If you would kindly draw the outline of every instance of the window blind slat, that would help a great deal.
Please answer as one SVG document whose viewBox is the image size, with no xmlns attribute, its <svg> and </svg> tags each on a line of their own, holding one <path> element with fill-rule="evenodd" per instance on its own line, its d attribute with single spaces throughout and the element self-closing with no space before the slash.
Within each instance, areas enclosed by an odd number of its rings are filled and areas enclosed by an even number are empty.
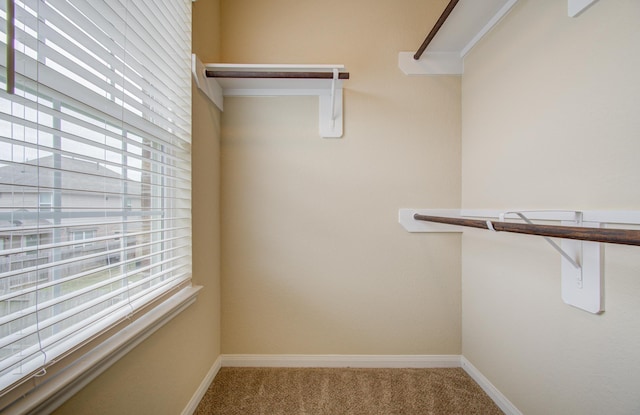
<svg viewBox="0 0 640 415">
<path fill-rule="evenodd" d="M 74 61 L 52 48 L 41 47 L 39 54 L 41 63 L 70 78 L 76 77 L 93 86 L 102 95 L 121 100 L 133 110 L 137 111 L 146 118 L 153 119 L 155 123 L 166 128 L 180 129 L 183 133 L 188 122 L 180 112 L 174 113 L 163 107 L 163 102 L 157 100 L 144 92 L 141 86 L 135 85 L 128 81 L 124 85 L 112 81 L 113 73 L 88 70 L 82 60 Z M 66 74 L 60 71 L 67 71 Z"/>
<path fill-rule="evenodd" d="M 64 265 L 71 265 L 75 263 L 102 257 L 112 254 L 122 253 L 135 248 L 141 248 L 159 243 L 156 241 L 125 248 L 118 248 L 80 256 L 53 262 L 48 262 L 38 266 L 27 267 L 3 273 L 0 278 L 5 279 L 8 277 L 34 272 L 43 271 Z M 46 288 L 49 286 L 41 284 L 39 286 L 32 289 L 23 290 L 18 293 L 22 295 L 34 292 L 41 288 Z M 179 237 L 169 238 L 165 238 L 165 242 L 176 240 L 185 239 L 184 235 Z M 4 295 L 3 300 L 19 296 L 15 293 Z M 173 250 L 176 248 L 172 247 L 166 250 L 166 253 Z M 138 257 L 143 259 L 152 254 Z M 165 250 L 157 252 L 165 253 Z M 189 246 L 186 244 L 182 246 Z M 52 284 L 54 285 L 58 282 Z"/>
<path fill-rule="evenodd" d="M 130 31 L 126 33 L 126 39 L 125 43 L 130 57 L 143 57 L 156 62 L 165 62 L 167 59 L 177 64 L 181 63 L 172 58 L 170 54 L 166 53 L 164 48 L 149 49 L 151 47 L 164 45 L 160 44 L 155 45 L 152 38 L 147 37 L 147 29 L 142 21 L 137 20 L 133 14 L 129 13 L 127 16 L 134 19 L 138 25 L 135 31 Z M 114 1 L 109 3 L 107 12 L 110 17 L 121 19 L 125 11 L 130 12 L 134 5 L 130 4 L 125 5 L 118 1 Z M 175 65 L 169 66 L 164 64 L 159 70 L 163 72 L 170 80 L 169 85 L 175 83 L 176 80 L 184 77 L 184 73 L 180 72 Z"/>
<path fill-rule="evenodd" d="M 83 320 L 82 322 L 69 327 L 53 336 L 48 337 L 43 339 L 39 345 L 33 345 L 24 350 L 30 357 L 37 355 L 37 350 L 46 350 L 51 351 L 54 346 L 63 341 L 69 337 L 84 332 L 85 336 L 70 345 L 72 347 L 82 341 L 98 332 L 116 324 L 127 315 L 134 313 L 151 298 L 156 297 L 179 285 L 189 278 L 189 273 L 184 273 L 162 281 L 162 283 L 152 286 L 148 289 L 133 295 L 126 301 L 122 301 L 118 302 L 106 309 L 96 313 L 92 313 L 90 317 Z M 11 360 L 5 359 L 0 362 L 5 367 L 9 367 L 14 366 L 19 363 L 25 364 L 30 371 L 33 371 L 33 366 L 29 365 L 21 355 L 17 356 L 13 355 Z M 96 323 L 101 320 L 105 320 L 105 317 L 110 317 L 107 324 L 99 325 L 102 327 L 96 327 Z M 118 310 L 124 310 L 124 314 L 115 312 Z"/>
<path fill-rule="evenodd" d="M 175 285 L 189 279 L 190 273 L 184 272 L 173 274 L 177 271 L 187 266 L 183 263 L 157 273 L 146 279 L 134 282 L 125 286 L 101 295 L 88 301 L 84 301 L 80 306 L 74 307 L 45 319 L 39 319 L 36 324 L 25 327 L 19 332 L 0 339 L 0 349 L 32 337 L 35 334 L 96 307 L 111 301 L 126 294 L 127 296 L 112 304 L 110 308 L 114 307 L 118 308 L 124 306 L 149 293 L 161 289 L 165 289 L 168 284 Z M 99 314 L 92 313 L 92 317 L 74 325 L 76 329 L 90 326 L 96 320 L 100 318 Z M 26 314 L 27 317 L 51 308 L 65 302 L 56 300 L 48 303 L 46 307 L 36 306 L 37 311 Z M 149 287 L 133 294 L 129 294 L 132 290 L 147 285 Z M 5 366 L 6 362 L 0 358 L 0 365 Z M 47 336 L 43 339 L 46 344 L 46 339 L 53 336 Z"/>
<path fill-rule="evenodd" d="M 142 167 L 137 167 L 131 163 L 125 166 L 120 163 L 104 158 L 97 158 L 77 151 L 57 149 L 50 146 L 40 145 L 36 143 L 20 142 L 20 145 L 27 149 L 39 150 L 50 153 L 55 153 L 68 158 L 78 158 L 85 161 L 139 173 L 147 173 L 156 169 L 167 169 L 178 174 L 185 182 L 190 182 L 190 174 L 189 170 L 183 167 L 184 159 L 177 160 L 168 155 L 158 158 L 157 156 L 162 153 L 157 150 L 149 150 L 151 147 L 140 147 L 139 153 L 147 152 L 151 158 L 145 158 L 137 152 L 128 151 L 119 153 L 122 157 L 126 157 L 131 161 L 138 163 L 144 159 L 148 167 L 144 171 Z M 0 135 L 0 144 L 18 145 L 13 139 L 6 137 Z M 0 161 L 11 162 L 11 153 L 6 153 L 0 152 Z M 95 148 L 105 150 L 105 153 L 111 150 L 116 150 L 106 145 L 98 144 Z M 10 117 L 6 117 L 4 113 L 0 112 L 0 121 L 5 120 L 15 121 L 15 119 Z M 81 143 L 92 145 L 92 141 L 82 139 Z M 26 125 L 30 124 L 19 120 L 13 124 Z"/>
<path fill-rule="evenodd" d="M 145 5 L 141 2 L 130 4 L 127 10 L 137 21 L 142 23 L 142 29 L 139 33 L 141 38 L 147 47 L 155 47 L 162 46 L 160 52 L 164 55 L 181 54 L 179 43 L 185 43 L 182 33 L 174 32 L 177 36 L 172 37 L 167 35 L 167 33 L 164 29 L 165 22 L 158 21 L 158 16 L 148 9 L 144 12 L 141 10 Z M 183 76 L 183 74 L 178 72 L 177 76 Z M 154 20 L 155 24 L 150 20 Z"/>
<path fill-rule="evenodd" d="M 101 47 L 89 49 L 85 46 L 79 45 L 75 41 L 78 37 L 74 37 L 70 39 L 64 36 L 58 31 L 45 25 L 46 32 L 43 36 L 42 40 L 47 42 L 46 46 L 41 43 L 40 50 L 52 49 L 54 45 L 48 45 L 49 40 L 50 41 L 69 52 L 85 65 L 92 64 L 91 67 L 105 78 L 107 83 L 111 82 L 114 86 L 119 88 L 112 93 L 122 94 L 122 86 L 119 82 L 123 79 L 126 90 L 138 90 L 143 92 L 145 97 L 145 102 L 152 102 L 156 105 L 163 105 L 166 97 L 163 91 L 155 87 L 152 83 L 141 77 L 137 71 L 128 71 L 126 77 L 122 78 L 122 72 L 124 69 L 124 63 L 121 57 L 117 57 L 110 54 Z M 177 114 L 182 120 L 187 118 L 188 113 L 181 105 L 172 107 Z M 72 30 L 75 26 L 66 26 Z M 65 29 L 65 31 L 74 31 L 69 29 Z"/>
<path fill-rule="evenodd" d="M 126 42 L 124 35 L 125 31 L 119 31 L 117 39 L 111 38 L 103 34 L 102 30 L 98 33 L 92 33 L 91 37 L 84 35 L 73 25 L 65 24 L 65 19 L 58 13 L 49 8 L 45 10 L 45 17 L 56 23 L 60 27 L 65 27 L 64 31 L 69 31 L 69 37 L 79 43 L 92 52 L 99 53 L 101 58 L 119 72 L 124 74 L 125 68 L 125 57 L 124 46 Z M 113 19 L 121 19 L 116 15 L 111 13 L 104 15 L 95 12 L 95 9 L 89 4 L 85 2 L 78 2 L 77 5 L 83 5 L 82 11 L 88 13 L 92 19 L 88 19 L 77 10 L 68 10 L 72 14 L 73 18 L 88 21 L 100 28 L 109 26 Z M 172 87 L 173 83 L 171 74 L 166 74 L 162 72 L 155 72 L 151 75 L 151 79 L 156 79 L 158 83 L 166 87 Z M 134 74 L 138 74 L 144 72 L 144 64 L 138 64 L 137 61 L 126 62 L 135 72 L 126 74 L 130 77 Z M 184 99 L 177 103 L 179 107 L 189 104 L 185 95 Z M 163 91 L 167 88 L 161 88 L 156 90 L 165 97 L 172 99 Z M 136 76 L 141 80 L 146 79 Z"/>
<path fill-rule="evenodd" d="M 154 219 L 150 218 L 151 219 L 137 220 L 130 220 L 114 222 L 115 221 L 106 221 L 102 222 L 94 220 L 90 224 L 94 226 L 103 226 L 117 224 L 123 226 L 152 226 L 166 219 L 158 218 Z M 39 225 L 29 226 L 21 226 L 20 231 L 30 231 L 39 230 L 43 232 L 52 232 L 57 229 L 66 229 L 70 227 L 66 225 L 58 225 L 49 224 L 41 226 Z M 188 216 L 181 217 L 177 216 L 170 219 L 174 222 L 188 222 L 191 218 Z M 15 230 L 15 225 L 13 226 L 0 226 L 0 232 L 10 232 L 11 230 Z M 75 227 L 86 227 L 86 224 L 80 223 L 71 226 L 72 230 Z M 0 218 L 2 218 L 2 213 L 0 210 Z M 103 215 L 102 219 L 107 219 Z"/>
<path fill-rule="evenodd" d="M 140 62 L 134 69 L 139 72 L 149 72 L 145 67 L 152 67 L 156 70 L 148 75 L 153 77 L 157 76 L 161 77 L 163 85 L 168 88 L 175 87 L 183 87 L 186 85 L 178 85 L 174 82 L 178 79 L 184 79 L 184 72 L 180 73 L 175 64 L 179 62 L 167 54 L 157 55 L 164 50 L 161 46 L 155 50 L 147 49 L 147 45 L 136 32 L 144 28 L 140 24 L 135 31 L 126 31 L 119 28 L 115 28 L 117 34 L 116 45 L 112 44 L 105 39 L 100 39 L 110 48 L 118 47 L 122 49 L 126 46 L 129 56 L 123 59 L 128 66 L 136 64 L 133 62 Z M 110 2 L 108 6 L 98 12 L 89 1 L 76 1 L 75 3 L 79 10 L 89 18 L 92 24 L 103 30 L 108 29 L 111 21 L 123 21 L 124 16 L 123 13 L 126 8 L 120 7 L 122 17 L 115 9 L 118 2 Z M 158 65 L 158 62 L 166 62 L 171 60 L 175 65 Z M 127 62 L 134 55 L 137 59 Z M 186 100 L 181 104 L 189 104 Z"/>
<path fill-rule="evenodd" d="M 77 274 L 69 275 L 65 277 L 45 283 L 41 283 L 35 286 L 14 291 L 2 296 L 2 301 L 25 296 L 37 292 L 38 290 L 45 289 L 61 284 L 73 281 L 87 274 L 82 272 Z M 191 246 L 185 241 L 182 240 L 186 238 L 180 237 L 166 238 L 166 242 L 174 242 L 182 241 L 182 245 L 172 245 L 169 247 L 134 257 L 118 263 L 109 264 L 109 268 L 116 265 L 125 265 L 142 260 L 149 259 L 156 255 L 169 253 L 177 250 L 177 248 L 183 248 Z M 109 254 L 121 253 L 128 257 L 128 252 L 153 246 L 159 242 L 150 242 L 148 243 L 139 245 L 135 247 L 128 247 L 125 249 L 121 248 L 112 250 Z M 3 279 L 7 280 L 7 277 L 27 274 L 34 271 L 42 271 L 31 269 L 20 269 L 20 270 L 9 272 L 4 274 Z M 80 262 L 71 260 L 69 261 L 60 261 L 56 263 L 48 264 L 48 269 L 54 269 L 61 266 Z M 94 256 L 84 255 L 83 260 L 95 258 Z M 181 259 L 185 257 L 181 254 L 175 258 Z"/>
<path fill-rule="evenodd" d="M 148 202 L 160 201 L 165 198 L 161 191 L 170 191 L 174 193 L 173 200 L 190 200 L 189 187 L 179 186 L 182 182 L 188 184 L 188 181 L 161 175 L 149 175 L 150 178 L 159 179 L 157 183 L 141 183 L 133 181 L 117 180 L 110 184 L 106 181 L 100 181 L 106 177 L 100 176 L 95 176 L 94 183 L 85 183 L 84 185 L 57 187 L 44 182 L 50 179 L 38 177 L 37 173 L 63 174 L 68 178 L 73 179 L 75 173 L 80 177 L 91 179 L 92 175 L 85 173 L 51 169 L 31 165 L 33 171 L 30 178 L 25 169 L 19 183 L 0 181 L 0 191 L 9 193 L 21 191 L 34 193 L 38 192 L 51 195 L 63 192 L 86 198 L 103 198 L 102 208 L 106 210 L 121 209 L 125 207 L 131 208 L 135 202 L 139 202 L 143 199 Z M 37 202 L 34 198 L 31 205 L 14 205 L 14 207 L 39 209 L 44 211 L 42 216 L 53 217 L 45 212 L 66 206 L 50 203 L 43 209 L 42 202 Z M 78 203 L 76 207 L 90 208 L 95 206 L 95 202 L 90 205 Z M 129 184 L 127 192 L 119 191 L 122 186 Z M 114 206 L 114 201 L 121 201 L 120 206 Z M 125 202 L 129 206 L 122 206 Z"/>
<path fill-rule="evenodd" d="M 115 303 L 123 302 L 128 303 L 130 298 L 122 295 L 128 293 L 131 289 L 145 285 L 156 279 L 162 278 L 162 282 L 176 280 L 186 274 L 182 274 L 178 277 L 171 277 L 164 279 L 166 275 L 184 267 L 183 264 L 157 274 L 150 278 L 128 284 L 114 290 L 109 290 L 107 294 L 101 295 L 88 301 L 83 301 L 80 306 L 73 307 L 63 312 L 58 312 L 48 318 L 42 319 L 38 319 L 37 323 L 24 328 L 18 333 L 0 338 L 0 349 L 20 341 L 59 323 L 69 319 L 102 304 L 108 303 L 118 297 L 124 297 Z M 78 292 L 64 297 L 59 297 L 52 301 L 48 301 L 33 307 L 33 311 L 26 315 L 38 313 L 59 305 L 75 297 L 92 292 L 93 291 L 87 291 L 82 293 Z M 156 284 L 151 284 L 146 291 L 152 291 L 155 285 L 160 285 L 161 283 Z M 84 318 L 83 327 L 92 324 Z M 117 284 L 120 280 L 114 282 Z"/>
<path fill-rule="evenodd" d="M 140 180 L 118 178 L 113 175 L 118 174 L 104 168 L 102 163 L 92 164 L 82 160 L 62 158 L 58 159 L 61 165 L 69 168 L 56 168 L 48 166 L 53 161 L 47 156 L 47 165 L 37 165 L 27 164 L 10 161 L 4 161 L 6 167 L 13 167 L 16 171 L 20 171 L 20 177 L 0 176 L 0 190 L 5 191 L 21 188 L 37 188 L 52 191 L 58 190 L 81 193 L 86 196 L 102 194 L 106 196 L 129 196 L 141 199 L 144 190 L 146 199 L 162 198 L 161 190 L 178 192 L 182 190 L 189 190 L 191 186 L 190 180 L 179 175 L 172 175 L 168 169 L 162 168 L 160 173 L 146 170 L 138 170 L 141 175 Z M 52 177 L 56 174 L 64 175 L 65 179 L 60 186 L 56 186 Z M 123 186 L 127 186 L 127 192 L 123 191 Z M 58 207 L 53 203 L 50 207 Z M 126 166 L 123 170 L 130 170 Z"/>
<path fill-rule="evenodd" d="M 174 232 L 184 230 L 188 230 L 189 226 L 179 226 L 175 227 L 169 227 L 156 230 L 151 230 L 135 232 L 130 232 L 121 234 L 96 237 L 78 240 L 63 241 L 54 243 L 38 245 L 38 251 L 50 250 L 60 248 L 70 247 L 81 244 L 90 244 L 98 242 L 115 240 L 122 238 L 132 238 L 140 236 L 150 236 L 159 232 Z M 3 255 L 13 255 L 23 253 L 32 249 L 28 247 L 22 247 L 20 248 L 2 250 Z M 0 279 L 5 277 L 5 273 L 0 273 Z M 96 226 L 92 224 L 85 224 L 84 227 L 91 226 Z M 39 233 L 43 231 L 38 228 Z M 110 224 L 117 224 L 115 221 Z M 83 258 L 79 257 L 77 258 L 80 260 Z M 168 238 L 163 241 L 168 241 Z"/>
<path fill-rule="evenodd" d="M 122 303 L 123 307 L 127 309 L 126 315 L 122 316 L 124 318 L 137 312 L 144 304 L 170 290 L 180 285 L 190 278 L 190 274 L 185 273 L 163 281 L 162 284 L 156 284 L 149 290 L 142 294 L 137 294 L 130 296 L 129 301 Z M 93 321 L 91 324 L 85 325 L 78 324 L 76 327 L 72 327 L 58 334 L 54 337 L 47 338 L 43 343 L 43 348 L 49 352 L 61 342 L 66 342 L 66 339 L 72 335 L 76 335 L 81 332 L 92 334 L 98 332 L 93 326 L 97 320 L 107 320 L 104 318 L 110 314 L 104 311 L 92 317 Z M 103 330 L 119 322 L 117 320 L 109 319 L 110 321 L 101 328 Z M 147 298 L 143 298 L 146 294 Z"/>
<path fill-rule="evenodd" d="M 136 145 L 153 152 L 158 152 L 158 150 L 142 143 L 142 139 L 152 142 L 162 143 L 168 146 L 175 151 L 184 151 L 184 141 L 173 136 L 170 141 L 161 140 L 157 137 L 151 138 L 148 133 L 130 125 L 123 125 L 122 121 L 103 113 L 96 113 L 94 109 L 74 100 L 70 97 L 48 88 L 40 84 L 39 89 L 40 100 L 36 101 L 15 95 L 9 95 L 5 91 L 0 89 L 0 97 L 9 100 L 14 99 L 18 102 L 30 108 L 46 112 L 53 116 L 63 116 L 68 120 L 74 122 L 85 121 L 89 127 L 87 128 L 93 128 L 97 131 L 104 131 L 106 136 L 112 136 L 116 138 L 126 130 L 128 137 L 121 139 L 129 145 Z M 62 108 L 63 113 L 53 108 L 53 101 L 65 104 Z M 0 56 L 2 56 L 4 45 L 0 43 Z M 45 96 L 50 101 L 46 106 L 43 100 Z M 11 115 L 10 111 L 5 115 Z M 136 141 L 131 137 L 137 137 Z M 0 72 L 0 80 L 2 76 Z"/>
<path fill-rule="evenodd" d="M 96 291 L 103 287 L 106 287 L 112 284 L 125 283 L 130 276 L 126 274 L 120 274 L 107 280 L 102 281 L 98 284 L 79 290 L 67 294 L 39 304 L 30 306 L 20 310 L 20 315 L 17 314 L 9 315 L 0 318 L 0 325 L 4 324 L 33 315 L 39 309 L 46 309 L 57 305 L 72 298 L 76 297 Z M 168 259 L 139 269 L 135 272 L 140 272 L 147 271 L 155 267 L 166 265 L 176 261 L 176 259 Z M 154 278 L 168 274 L 185 267 L 185 263 L 180 263 L 159 273 L 154 274 Z M 144 278 L 142 282 L 148 282 Z"/>
<path fill-rule="evenodd" d="M 65 132 L 55 128 L 46 126 L 30 120 L 10 115 L 0 111 L 0 120 L 2 120 L 34 130 L 39 130 L 54 136 L 60 136 L 75 143 L 87 145 L 99 149 L 115 151 L 115 148 L 105 144 L 90 140 L 86 138 L 69 132 Z M 167 154 L 157 149 L 153 150 L 154 155 L 159 155 L 170 160 L 175 160 L 176 163 L 181 163 L 186 161 L 185 156 L 179 157 L 182 155 L 179 148 L 171 144 L 166 143 L 167 148 L 166 151 L 171 151 Z M 124 154 L 131 157 L 139 159 L 144 159 L 141 155 L 131 152 L 125 152 Z M 57 149 L 52 149 L 52 151 L 57 151 Z"/>
<path fill-rule="evenodd" d="M 26 62 L 30 62 L 30 65 L 26 65 L 22 68 L 16 67 L 16 75 L 21 75 L 33 80 L 37 77 L 40 83 L 52 89 L 65 94 L 72 99 L 86 103 L 103 112 L 113 118 L 120 119 L 136 128 L 151 134 L 170 144 L 178 138 L 183 141 L 188 139 L 186 134 L 186 130 L 182 132 L 178 131 L 174 133 L 170 126 L 166 126 L 166 123 L 152 123 L 138 114 L 131 113 L 130 111 L 123 111 L 122 106 L 115 102 L 100 95 L 92 90 L 88 90 L 76 82 L 65 76 L 61 76 L 58 72 L 40 63 L 25 55 L 19 57 Z M 30 69 L 33 67 L 37 69 Z"/>
<path fill-rule="evenodd" d="M 180 12 L 175 6 L 181 6 L 175 2 L 167 1 L 161 1 L 161 4 L 158 8 L 158 1 L 155 0 L 151 2 L 143 0 L 135 3 L 136 6 L 144 16 L 153 16 L 150 23 L 163 28 L 171 25 L 172 32 L 176 34 L 174 45 L 179 53 L 184 52 L 185 45 L 189 45 L 191 41 L 190 33 L 179 26 L 186 22 L 179 22 L 170 16 L 184 16 L 184 11 Z M 161 32 L 161 34 L 166 32 Z"/>
<path fill-rule="evenodd" d="M 68 78 L 72 83 L 74 78 L 83 85 L 88 87 L 95 93 L 110 101 L 123 102 L 130 112 L 163 129 L 179 135 L 188 134 L 185 128 L 188 123 L 182 118 L 165 109 L 158 103 L 152 100 L 146 101 L 147 96 L 143 94 L 141 90 L 131 92 L 131 89 L 127 89 L 117 84 L 113 84 L 107 79 L 102 78 L 52 49 L 41 50 L 39 55 L 42 60 L 41 64 L 45 65 L 60 77 Z M 132 98 L 134 93 L 138 93 L 137 99 Z"/>
</svg>

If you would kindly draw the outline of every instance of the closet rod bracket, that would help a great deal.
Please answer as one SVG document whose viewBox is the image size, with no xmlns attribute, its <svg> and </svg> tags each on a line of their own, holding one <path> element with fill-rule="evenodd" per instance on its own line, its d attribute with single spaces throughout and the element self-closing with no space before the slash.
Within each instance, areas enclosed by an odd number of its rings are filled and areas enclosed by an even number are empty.
<svg viewBox="0 0 640 415">
<path fill-rule="evenodd" d="M 607 239 L 586 240 L 570 238 L 564 232 L 535 233 L 520 231 L 513 228 L 563 228 L 555 226 L 533 224 L 532 219 L 548 222 L 559 222 L 567 229 L 574 229 L 583 234 L 581 228 L 602 228 L 600 234 L 615 234 L 620 229 L 604 229 L 601 223 L 619 223 L 640 224 L 640 212 L 618 212 L 546 210 L 542 211 L 522 210 L 498 211 L 446 209 L 399 209 L 399 222 L 409 232 L 441 233 L 446 232 L 460 232 L 467 227 L 528 234 L 542 236 L 561 254 L 561 298 L 565 303 L 597 315 L 604 311 L 604 251 L 603 244 Z M 504 221 L 507 215 L 516 215 L 518 220 L 524 221 L 526 224 Z M 561 238 L 561 242 L 553 241 L 550 237 Z"/>
<path fill-rule="evenodd" d="M 559 245 L 549 237 L 543 236 L 543 239 L 557 251 L 562 257 L 565 260 L 576 270 L 581 271 L 581 266 L 578 259 L 573 257 L 568 253 Z M 514 214 L 528 224 L 534 224 L 522 211 L 512 211 L 510 212 L 504 212 L 500 214 L 499 219 L 503 223 L 506 215 L 510 214 Z M 582 216 L 581 212 L 576 211 L 572 213 L 574 213 L 576 217 L 575 225 L 581 226 L 582 222 Z"/>
<path fill-rule="evenodd" d="M 561 256 L 561 298 L 565 303 L 595 314 L 601 313 L 604 309 L 603 253 L 603 247 L 601 243 L 587 241 L 564 239 L 559 244 L 549 237 L 542 236 Z M 555 219 L 560 221 L 563 226 L 600 227 L 600 222 L 584 222 L 582 211 L 557 211 Z M 516 216 L 528 224 L 534 224 L 525 214 L 535 214 L 538 211 L 510 211 L 499 214 L 499 220 L 504 221 L 506 216 L 511 214 Z M 553 218 L 553 212 L 545 212 Z M 566 219 L 567 216 L 573 216 L 573 219 Z M 565 220 L 561 220 L 564 215 Z"/>
</svg>

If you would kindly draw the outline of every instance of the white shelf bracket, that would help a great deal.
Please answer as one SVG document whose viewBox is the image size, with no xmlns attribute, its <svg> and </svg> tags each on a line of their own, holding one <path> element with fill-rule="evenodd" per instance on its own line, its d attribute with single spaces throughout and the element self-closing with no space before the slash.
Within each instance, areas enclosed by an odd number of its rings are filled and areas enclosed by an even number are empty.
<svg viewBox="0 0 640 415">
<path fill-rule="evenodd" d="M 543 235 L 543 239 L 553 247 L 557 251 L 558 251 L 563 258 L 565 260 L 576 270 L 581 270 L 581 266 L 578 261 L 569 254 L 559 245 L 550 238 Z M 521 218 L 525 223 L 530 224 L 534 223 L 526 217 L 523 212 L 517 211 L 513 211 L 511 212 L 505 212 L 500 214 L 499 219 L 500 221 L 504 221 L 505 215 L 510 214 L 514 214 Z M 576 216 L 576 223 L 579 227 L 582 222 L 582 216 L 581 212 L 574 212 Z"/>
<path fill-rule="evenodd" d="M 573 268 L 566 259 L 562 258 L 561 285 L 562 298 L 565 303 L 592 313 L 598 314 L 604 311 L 604 274 L 603 270 L 604 256 L 603 244 L 597 242 L 570 240 L 562 240 L 562 249 L 577 260 L 581 265 L 580 269 Z M 578 226 L 593 227 L 601 227 L 599 222 L 583 222 Z M 562 225 L 575 226 L 575 222 L 563 220 Z"/>
<path fill-rule="evenodd" d="M 197 87 L 223 112 L 223 91 L 220 85 L 213 79 L 207 78 L 205 73 L 206 69 L 205 65 L 199 60 L 195 54 L 192 54 L 192 74 Z"/>
<path fill-rule="evenodd" d="M 603 257 L 602 243 L 563 239 L 560 245 L 548 237 L 543 237 L 561 256 L 561 298 L 565 303 L 592 313 L 597 314 L 604 311 Z M 575 220 L 561 220 L 562 225 L 571 226 L 601 227 L 601 223 L 595 222 L 584 223 L 582 212 L 576 211 L 564 212 L 560 210 L 559 214 L 566 217 L 566 214 L 574 214 Z M 499 220 L 504 221 L 505 215 L 514 214 L 530 225 L 534 223 L 521 210 L 500 213 Z"/>
<path fill-rule="evenodd" d="M 319 95 L 319 132 L 321 137 L 326 138 L 340 138 L 343 134 L 343 91 L 341 88 L 337 88 L 333 94 L 323 94 Z"/>
</svg>

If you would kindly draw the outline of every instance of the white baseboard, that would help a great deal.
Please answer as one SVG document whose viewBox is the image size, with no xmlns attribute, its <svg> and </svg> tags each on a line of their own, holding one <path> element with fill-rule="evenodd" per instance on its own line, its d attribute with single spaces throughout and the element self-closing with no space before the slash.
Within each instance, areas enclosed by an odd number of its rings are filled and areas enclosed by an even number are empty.
<svg viewBox="0 0 640 415">
<path fill-rule="evenodd" d="M 349 367 L 358 368 L 426 368 L 461 367 L 460 355 L 260 355 L 238 354 L 223 354 L 222 359 L 222 367 L 318 367 L 341 368 Z"/>
<path fill-rule="evenodd" d="M 487 394 L 506 415 L 523 415 L 506 397 L 474 366 L 463 356 L 461 356 L 461 366 L 480 386 Z"/>
<path fill-rule="evenodd" d="M 196 410 L 198 405 L 204 396 L 212 382 L 215 377 L 222 366 L 222 356 L 219 356 L 215 361 L 198 388 L 190 400 L 185 408 L 180 415 L 192 415 Z"/>
</svg>

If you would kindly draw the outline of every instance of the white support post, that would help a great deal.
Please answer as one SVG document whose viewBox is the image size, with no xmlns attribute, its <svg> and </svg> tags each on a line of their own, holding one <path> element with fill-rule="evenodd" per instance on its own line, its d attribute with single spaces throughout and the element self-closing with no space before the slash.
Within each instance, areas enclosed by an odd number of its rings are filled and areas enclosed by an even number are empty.
<svg viewBox="0 0 640 415">
<path fill-rule="evenodd" d="M 604 288 L 603 255 L 604 251 L 601 243 L 595 242 L 572 240 L 562 240 L 562 249 L 582 265 L 579 269 L 574 268 L 566 259 L 562 257 L 561 272 L 561 297 L 565 303 L 592 313 L 598 314 L 604 311 Z M 583 222 L 580 226 L 595 227 L 600 227 L 600 223 L 590 222 Z M 575 222 L 563 220 L 562 225 L 575 226 Z"/>
<path fill-rule="evenodd" d="M 342 88 L 335 88 L 334 92 L 319 95 L 319 132 L 321 137 L 326 138 L 340 138 L 343 134 L 343 92 Z"/>
</svg>

